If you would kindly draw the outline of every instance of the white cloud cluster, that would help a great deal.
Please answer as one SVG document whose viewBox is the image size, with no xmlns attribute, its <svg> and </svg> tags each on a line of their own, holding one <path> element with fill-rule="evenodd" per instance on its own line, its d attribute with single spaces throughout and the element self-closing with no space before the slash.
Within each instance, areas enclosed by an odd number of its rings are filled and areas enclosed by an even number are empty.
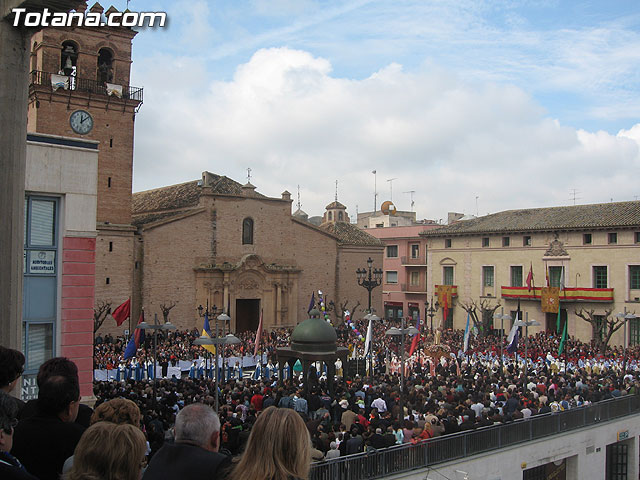
<svg viewBox="0 0 640 480">
<path fill-rule="evenodd" d="M 475 196 L 479 196 L 479 214 L 515 208 L 569 204 L 569 190 L 576 189 L 582 203 L 632 199 L 640 193 L 636 180 L 640 171 L 640 123 L 616 135 L 572 129 L 552 120 L 527 93 L 511 85 L 463 81 L 449 72 L 433 68 L 417 73 L 405 73 L 400 65 L 392 64 L 361 80 L 333 77 L 330 62 L 304 51 L 285 48 L 259 49 L 246 64 L 240 65 L 231 81 L 208 83 L 201 64 L 190 59 L 150 58 L 138 63 L 136 76 L 145 87 L 145 103 L 136 121 L 135 191 L 196 179 L 204 169 L 244 182 L 247 167 L 252 167 L 252 181 L 262 193 L 276 197 L 286 189 L 293 193 L 300 184 L 303 209 L 310 215 L 320 215 L 334 196 L 335 180 L 339 180 L 339 199 L 351 213 L 371 210 L 373 203 L 373 169 L 377 170 L 379 202 L 390 198 L 389 179 L 393 178 L 393 201 L 401 211 L 410 209 L 409 190 L 415 190 L 415 207 L 419 218 L 445 218 L 448 210 L 475 214 Z"/>
</svg>

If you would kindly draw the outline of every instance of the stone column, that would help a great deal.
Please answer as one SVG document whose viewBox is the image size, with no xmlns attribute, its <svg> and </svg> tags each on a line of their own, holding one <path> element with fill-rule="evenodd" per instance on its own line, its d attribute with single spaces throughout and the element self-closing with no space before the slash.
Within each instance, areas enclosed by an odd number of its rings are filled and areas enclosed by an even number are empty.
<svg viewBox="0 0 640 480">
<path fill-rule="evenodd" d="M 24 202 L 28 88 L 29 43 L 32 31 L 14 26 L 3 16 L 19 2 L 0 0 L 0 84 L 0 173 L 0 216 L 3 222 L 0 232 L 0 344 L 21 350 L 22 311 Z"/>
</svg>

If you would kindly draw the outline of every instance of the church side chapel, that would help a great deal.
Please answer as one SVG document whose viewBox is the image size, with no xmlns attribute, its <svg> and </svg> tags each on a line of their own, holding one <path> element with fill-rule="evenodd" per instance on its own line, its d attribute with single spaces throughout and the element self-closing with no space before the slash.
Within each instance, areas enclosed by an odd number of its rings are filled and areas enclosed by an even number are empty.
<svg viewBox="0 0 640 480">
<path fill-rule="evenodd" d="M 291 327 L 308 318 L 307 310 L 312 292 L 322 289 L 331 305 L 366 305 L 367 291 L 357 285 L 356 271 L 370 257 L 381 266 L 383 247 L 381 242 L 350 223 L 345 207 L 336 200 L 328 205 L 321 224 L 317 226 L 309 222 L 300 208 L 293 215 L 291 194 L 285 190 L 278 198 L 268 197 L 258 192 L 249 177 L 244 185 L 222 175 L 203 171 L 201 179 L 133 194 L 132 223 L 137 227 L 135 263 L 140 273 L 134 291 L 134 303 L 144 305 L 146 311 L 159 312 L 163 304 L 174 303 L 170 320 L 180 328 L 201 328 L 203 319 L 199 318 L 197 306 L 207 305 L 218 314 L 225 312 L 232 318 L 227 324 L 218 326 L 220 333 L 255 331 L 262 314 L 264 329 Z M 330 314 L 333 320 L 339 322 L 339 311 L 334 308 Z M 381 304 L 381 293 L 374 292 L 374 304 Z"/>
</svg>

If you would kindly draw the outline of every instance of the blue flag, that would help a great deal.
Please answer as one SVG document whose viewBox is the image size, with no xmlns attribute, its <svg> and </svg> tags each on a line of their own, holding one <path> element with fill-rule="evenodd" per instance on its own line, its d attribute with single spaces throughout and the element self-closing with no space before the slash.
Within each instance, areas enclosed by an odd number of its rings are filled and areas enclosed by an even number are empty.
<svg viewBox="0 0 640 480">
<path fill-rule="evenodd" d="M 312 292 L 312 295 L 308 309 L 308 313 L 314 308 L 315 304 L 315 292 L 316 291 Z"/>
<path fill-rule="evenodd" d="M 126 347 L 124 354 L 124 358 L 125 360 L 136 356 L 137 349 L 141 347 L 139 346 L 144 343 L 145 339 L 145 331 L 137 327 L 134 334 L 131 338 Z M 142 311 L 138 324 L 144 321 L 144 311 Z"/>
</svg>

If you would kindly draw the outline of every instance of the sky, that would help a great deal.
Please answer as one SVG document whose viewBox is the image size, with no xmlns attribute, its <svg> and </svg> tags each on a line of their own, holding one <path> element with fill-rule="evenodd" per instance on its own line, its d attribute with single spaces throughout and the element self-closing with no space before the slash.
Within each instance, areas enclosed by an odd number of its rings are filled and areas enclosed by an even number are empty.
<svg viewBox="0 0 640 480">
<path fill-rule="evenodd" d="M 273 0 L 168 1 L 132 0 L 128 7 L 134 11 L 167 11 L 167 26 L 142 29 L 134 39 L 131 85 L 144 88 L 144 102 L 135 122 L 134 192 L 199 179 L 204 169 L 245 184 L 249 167 L 253 184 L 265 195 L 277 197 L 285 190 L 292 193 L 295 211 L 299 189 L 302 209 L 311 216 L 320 215 L 336 195 L 352 215 L 374 209 L 374 188 L 378 204 L 391 199 L 398 210 L 415 210 L 418 219 L 445 219 L 448 211 L 483 215 L 511 209 L 633 200 L 640 198 L 640 7 L 637 0 L 581 1 L 527 0 Z M 122 11 L 127 2 L 116 0 L 112 4 Z"/>
</svg>

